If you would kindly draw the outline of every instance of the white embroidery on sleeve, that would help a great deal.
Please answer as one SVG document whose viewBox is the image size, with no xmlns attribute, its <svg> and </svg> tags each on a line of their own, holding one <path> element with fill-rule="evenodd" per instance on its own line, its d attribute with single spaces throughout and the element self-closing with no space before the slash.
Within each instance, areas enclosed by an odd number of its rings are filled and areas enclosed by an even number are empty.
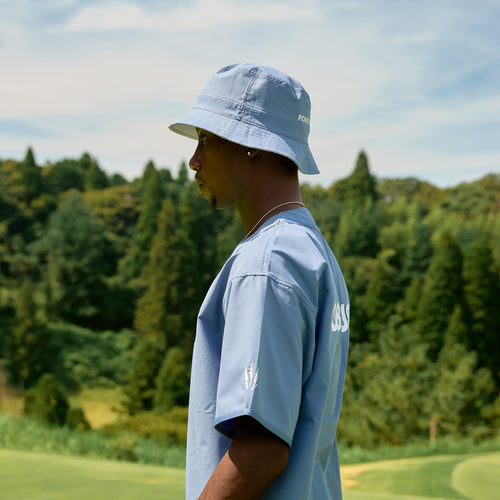
<svg viewBox="0 0 500 500">
<path fill-rule="evenodd" d="M 251 363 L 245 368 L 244 373 L 244 383 L 246 391 L 253 391 L 257 385 L 258 375 L 258 368 L 255 368 L 253 362 L 249 362 Z"/>
</svg>

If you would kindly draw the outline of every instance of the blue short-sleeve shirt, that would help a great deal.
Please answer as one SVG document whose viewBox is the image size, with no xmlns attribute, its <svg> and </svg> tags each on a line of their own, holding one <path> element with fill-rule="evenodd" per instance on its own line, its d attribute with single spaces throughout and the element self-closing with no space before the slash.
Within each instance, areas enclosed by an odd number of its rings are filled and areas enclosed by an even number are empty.
<svg viewBox="0 0 500 500">
<path fill-rule="evenodd" d="M 270 219 L 252 236 L 238 245 L 211 286 L 199 313 L 193 356 L 189 410 L 187 456 L 187 499 L 197 499 L 219 462 L 230 446 L 236 416 L 252 416 L 290 446 L 288 466 L 266 493 L 264 499 L 338 499 L 342 498 L 336 440 L 336 431 L 342 397 L 347 357 L 349 329 L 349 300 L 345 283 L 336 260 L 306 208 L 283 212 Z"/>
</svg>

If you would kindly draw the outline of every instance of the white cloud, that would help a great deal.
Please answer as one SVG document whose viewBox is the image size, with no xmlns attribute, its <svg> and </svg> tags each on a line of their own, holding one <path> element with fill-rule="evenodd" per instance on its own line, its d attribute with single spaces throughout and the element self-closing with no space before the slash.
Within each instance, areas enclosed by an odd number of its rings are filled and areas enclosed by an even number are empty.
<svg viewBox="0 0 500 500">
<path fill-rule="evenodd" d="M 134 3 L 117 1 L 100 5 L 85 6 L 71 18 L 63 29 L 68 31 L 85 32 L 128 30 L 157 31 L 167 30 L 172 31 L 205 31 L 217 28 L 223 25 L 256 22 L 276 22 L 283 23 L 289 21 L 315 18 L 318 14 L 311 6 L 303 5 L 299 7 L 287 5 L 282 3 L 260 3 L 256 5 L 254 2 L 236 3 L 229 0 L 200 0 L 195 5 L 186 7 L 182 6 L 167 12 L 158 12 L 148 11 Z"/>
<path fill-rule="evenodd" d="M 398 45 L 417 44 L 423 44 L 432 42 L 436 40 L 436 35 L 429 33 L 415 33 L 417 34 L 412 34 L 398 35 L 392 38 L 391 42 Z"/>
<path fill-rule="evenodd" d="M 491 133 L 476 147 L 473 126 L 485 131 L 485 123 L 498 124 L 500 98 L 497 87 L 485 80 L 486 94 L 462 85 L 467 79 L 475 65 L 487 67 L 493 56 L 492 29 L 488 30 L 487 21 L 495 16 L 476 11 L 472 20 L 457 7 L 441 3 L 424 5 L 378 2 L 376 8 L 367 2 L 318 0 L 307 2 L 277 0 L 246 2 L 235 0 L 197 0 L 189 6 L 153 9 L 148 1 L 76 2 L 72 0 L 52 0 L 32 10 L 28 0 L 19 0 L 23 12 L 0 19 L 1 64 L 0 107 L 3 123 L 26 123 L 24 136 L 19 127 L 0 138 L 0 156 L 20 157 L 31 142 L 40 161 L 79 156 L 85 150 L 96 156 L 107 171 L 120 171 L 130 178 L 141 173 L 148 158 L 177 169 L 180 160 L 189 158 L 192 142 L 169 132 L 166 126 L 187 111 L 211 73 L 224 64 L 243 59 L 276 66 L 297 78 L 308 90 L 313 100 L 311 146 L 323 174 L 303 179 L 328 184 L 352 171 L 359 149 L 366 149 L 375 175 L 413 175 L 428 178 L 448 176 L 451 183 L 461 167 L 464 179 L 466 165 L 499 166 L 498 157 L 485 144 Z M 470 132 L 469 141 L 462 142 L 462 152 L 438 143 L 441 138 L 449 143 Z M 474 41 L 474 50 L 462 56 L 461 49 Z M 30 129 L 48 131 L 44 137 L 28 133 Z M 432 137 L 435 127 L 440 137 Z"/>
</svg>

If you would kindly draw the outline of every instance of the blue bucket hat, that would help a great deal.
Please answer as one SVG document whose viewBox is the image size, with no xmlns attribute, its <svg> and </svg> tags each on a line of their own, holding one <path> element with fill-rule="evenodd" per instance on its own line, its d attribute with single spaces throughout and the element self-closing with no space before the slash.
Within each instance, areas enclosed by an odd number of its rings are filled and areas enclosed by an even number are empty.
<svg viewBox="0 0 500 500">
<path fill-rule="evenodd" d="M 280 71 L 270 67 L 246 63 L 239 63 L 222 68 L 212 76 L 200 94 L 193 108 L 179 121 L 170 125 L 169 130 L 193 139 L 198 139 L 196 128 L 200 128 L 233 142 L 248 147 L 276 153 L 292 160 L 304 174 L 317 174 L 319 171 L 308 144 L 308 138 L 310 126 L 310 100 L 308 94 L 299 82 Z"/>
</svg>

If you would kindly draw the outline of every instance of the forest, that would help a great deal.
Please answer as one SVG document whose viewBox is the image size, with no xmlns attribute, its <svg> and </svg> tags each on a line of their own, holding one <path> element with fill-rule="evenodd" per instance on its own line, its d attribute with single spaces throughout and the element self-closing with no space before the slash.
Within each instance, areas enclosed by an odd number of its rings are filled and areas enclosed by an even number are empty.
<svg viewBox="0 0 500 500">
<path fill-rule="evenodd" d="M 156 415 L 187 406 L 191 355 L 197 311 L 212 280 L 245 233 L 235 210 L 213 211 L 197 190 L 183 161 L 175 173 L 148 161 L 141 177 L 129 181 L 119 174 L 108 175 L 90 154 L 38 165 L 31 147 L 22 161 L 0 158 L 0 369 L 11 388 L 24 394 L 25 413 L 43 414 L 53 423 L 85 422 L 85 415 L 74 411 L 56 394 L 75 393 L 87 387 L 120 387 L 127 415 Z M 336 255 L 346 278 L 351 300 L 351 324 L 349 360 L 338 439 L 345 446 L 374 447 L 384 444 L 395 446 L 446 435 L 488 438 L 500 431 L 500 355 L 500 174 L 492 173 L 479 180 L 444 189 L 414 178 L 378 179 L 371 173 L 367 153 L 360 151 L 351 174 L 327 187 L 302 183 L 302 197 Z M 42 400 L 44 391 L 53 394 L 49 402 Z"/>
</svg>

